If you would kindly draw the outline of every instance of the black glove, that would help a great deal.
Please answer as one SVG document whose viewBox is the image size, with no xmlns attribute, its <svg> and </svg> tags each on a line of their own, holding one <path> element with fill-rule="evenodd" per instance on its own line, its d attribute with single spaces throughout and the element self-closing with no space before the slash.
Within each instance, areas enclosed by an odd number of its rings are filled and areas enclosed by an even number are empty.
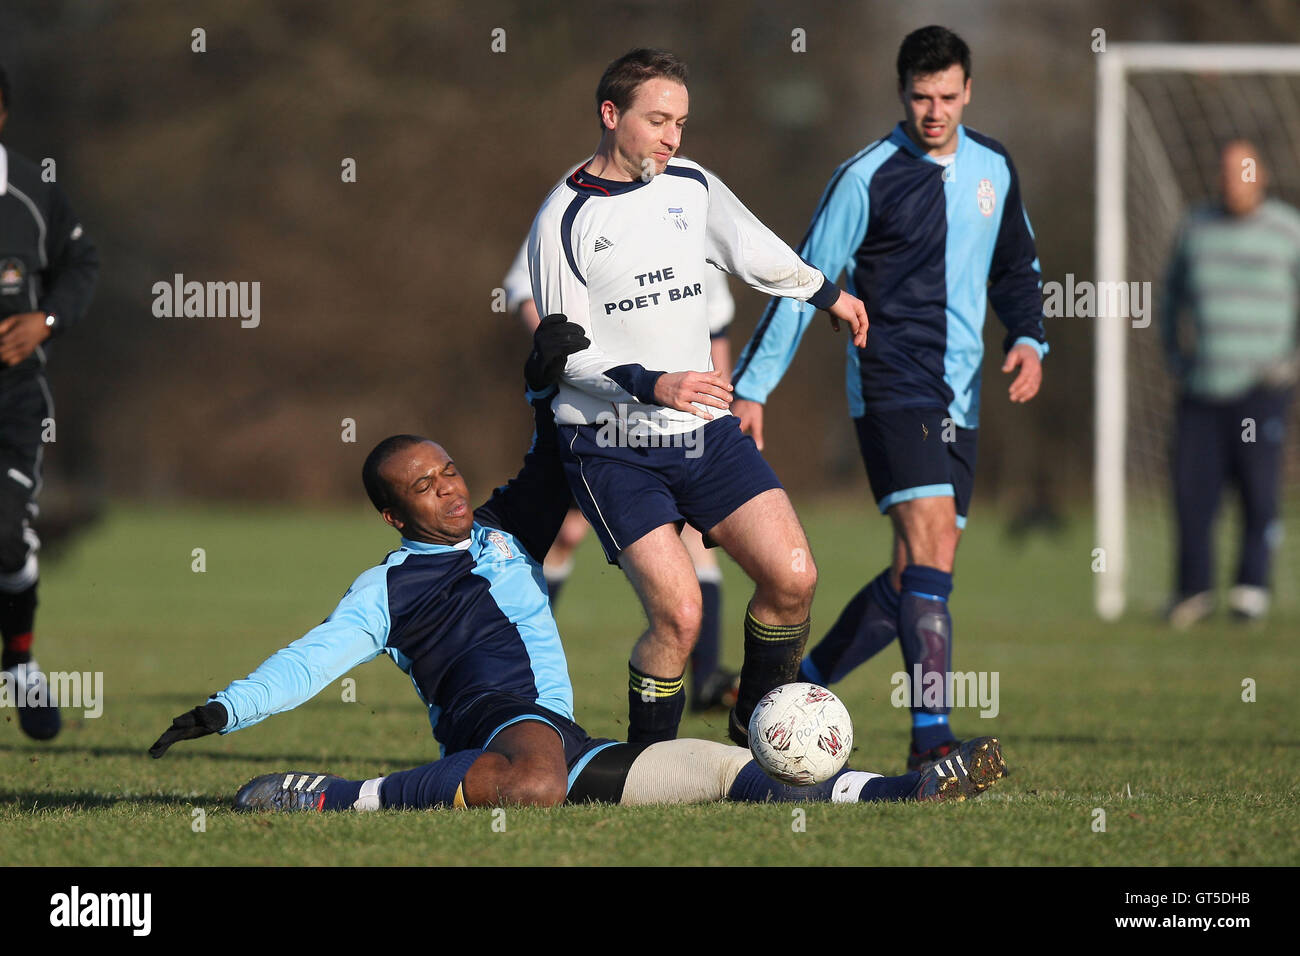
<svg viewBox="0 0 1300 956">
<path fill-rule="evenodd" d="M 581 326 L 568 320 L 561 312 L 544 317 L 534 333 L 533 348 L 524 367 L 525 380 L 530 388 L 537 391 L 543 390 L 557 383 L 562 375 L 568 356 L 589 347 L 591 343 Z"/>
<path fill-rule="evenodd" d="M 169 729 L 162 734 L 149 750 L 150 755 L 156 759 L 162 757 L 170 746 L 177 741 L 205 736 L 226 728 L 228 716 L 225 706 L 218 701 L 213 700 L 178 716 L 173 721 Z"/>
</svg>

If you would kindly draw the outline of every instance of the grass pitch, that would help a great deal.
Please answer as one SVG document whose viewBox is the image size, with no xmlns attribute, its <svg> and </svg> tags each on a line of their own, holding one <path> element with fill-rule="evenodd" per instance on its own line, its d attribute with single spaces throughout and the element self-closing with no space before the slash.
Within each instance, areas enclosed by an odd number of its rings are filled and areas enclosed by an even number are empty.
<svg viewBox="0 0 1300 956">
<path fill-rule="evenodd" d="M 721 805 L 655 808 L 581 807 L 529 810 L 276 816 L 235 814 L 227 808 L 237 786 L 258 773 L 294 769 L 372 776 L 421 764 L 437 756 L 427 723 L 408 680 L 384 658 L 353 671 L 355 703 L 339 681 L 303 707 L 232 735 L 182 742 L 156 762 L 145 751 L 171 720 L 322 620 L 357 573 L 381 559 L 396 539 L 368 512 L 118 508 L 58 562 L 46 562 L 38 618 L 38 658 L 47 670 L 103 672 L 103 716 L 65 709 L 63 734 L 43 745 L 21 735 L 14 711 L 0 708 L 0 863 L 9 865 L 544 864 L 862 864 L 1279 865 L 1300 863 L 1295 696 L 1300 684 L 1300 612 L 1285 608 L 1264 626 L 1239 626 L 1222 618 L 1183 635 L 1136 615 L 1118 624 L 1102 624 L 1091 614 L 1091 530 L 1078 519 L 1059 535 L 1011 542 L 994 515 L 979 510 L 962 545 L 954 595 L 955 669 L 999 673 L 999 714 L 984 720 L 971 708 L 952 715 L 959 735 L 1000 735 L 1013 775 L 976 801 L 942 806 Z M 643 622 L 632 591 L 589 537 L 557 610 L 577 698 L 578 719 L 593 735 L 623 736 L 626 655 Z M 888 524 L 863 502 L 841 501 L 801 506 L 821 575 L 812 629 L 816 640 L 855 590 L 885 563 Z M 836 687 L 855 718 L 854 767 L 901 773 L 908 739 L 907 713 L 890 705 L 890 676 L 902 666 L 892 647 Z M 738 665 L 747 582 L 733 564 L 725 566 L 725 661 Z M 725 739 L 725 714 L 686 715 L 682 735 Z M 1255 702 L 1242 700 L 1246 679 L 1255 681 Z M 206 570 L 192 570 L 200 547 Z"/>
</svg>

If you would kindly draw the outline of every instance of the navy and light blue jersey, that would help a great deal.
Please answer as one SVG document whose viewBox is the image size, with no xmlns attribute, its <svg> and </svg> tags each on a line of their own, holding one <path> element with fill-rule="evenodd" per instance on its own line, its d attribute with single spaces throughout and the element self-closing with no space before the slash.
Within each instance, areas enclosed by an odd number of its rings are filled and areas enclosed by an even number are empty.
<svg viewBox="0 0 1300 956">
<path fill-rule="evenodd" d="M 867 346 L 859 349 L 848 343 L 847 382 L 850 412 L 855 419 L 870 409 L 929 406 L 946 408 L 958 428 L 977 428 L 985 308 L 990 302 L 1008 331 L 1003 348 L 1029 342 L 1041 356 L 1046 353 L 1039 269 L 1032 230 L 1022 204 L 1017 173 L 1006 150 L 994 140 L 959 125 L 957 150 L 949 163 L 930 157 L 912 142 L 901 124 L 886 138 L 873 143 L 835 170 L 798 252 L 831 280 L 848 273 L 848 289 L 864 301 L 870 322 Z M 786 299 L 771 299 L 732 376 L 736 397 L 764 402 L 790 364 L 815 310 L 804 304 Z"/>
<path fill-rule="evenodd" d="M 549 398 L 535 400 L 539 431 L 521 473 L 477 510 L 469 538 L 453 546 L 406 540 L 379 565 L 360 574 L 328 619 L 264 662 L 244 680 L 237 680 L 215 696 L 230 714 L 224 733 L 245 728 L 304 702 L 357 665 L 386 654 L 408 675 L 427 710 L 434 735 L 447 753 L 466 748 L 473 728 L 461 719 L 471 704 L 485 693 L 507 693 L 573 720 L 573 695 L 560 638 L 548 601 L 540 564 L 568 509 L 569 492 L 559 461 Z"/>
</svg>

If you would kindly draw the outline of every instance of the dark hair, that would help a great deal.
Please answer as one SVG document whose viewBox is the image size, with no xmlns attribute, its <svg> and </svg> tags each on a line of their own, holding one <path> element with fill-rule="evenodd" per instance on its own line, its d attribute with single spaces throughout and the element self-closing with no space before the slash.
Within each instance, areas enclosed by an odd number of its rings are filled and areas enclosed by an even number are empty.
<svg viewBox="0 0 1300 956">
<path fill-rule="evenodd" d="M 923 76 L 941 72 L 959 63 L 963 71 L 963 80 L 971 78 L 971 61 L 969 47 L 958 35 L 942 26 L 931 25 L 914 31 L 906 36 L 900 46 L 896 62 L 900 90 L 904 87 L 909 73 L 915 76 Z"/>
<path fill-rule="evenodd" d="M 0 110 L 9 111 L 11 104 L 11 89 L 8 77 L 4 69 L 3 65 L 0 65 Z"/>
<path fill-rule="evenodd" d="M 647 80 L 661 77 L 670 79 L 685 85 L 688 78 L 687 65 L 672 52 L 658 49 L 639 48 L 628 52 L 611 63 L 603 73 L 596 91 L 596 106 L 599 119 L 602 104 L 608 100 L 621 112 L 629 106 L 638 87 Z"/>
<path fill-rule="evenodd" d="M 429 439 L 410 434 L 401 434 L 388 437 L 378 443 L 368 455 L 363 465 L 362 474 L 363 485 L 372 504 L 380 512 L 396 503 L 391 485 L 379 475 L 380 470 L 391 456 Z"/>
</svg>

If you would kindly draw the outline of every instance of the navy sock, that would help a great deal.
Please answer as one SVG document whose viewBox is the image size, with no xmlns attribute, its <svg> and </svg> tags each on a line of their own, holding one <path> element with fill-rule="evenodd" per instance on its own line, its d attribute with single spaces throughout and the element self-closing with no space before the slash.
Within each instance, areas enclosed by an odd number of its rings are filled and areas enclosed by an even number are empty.
<svg viewBox="0 0 1300 956">
<path fill-rule="evenodd" d="M 734 802 L 784 802 L 829 801 L 834 783 L 845 771 L 822 783 L 810 786 L 795 786 L 782 783 L 768 776 L 755 760 L 751 760 L 742 768 L 729 789 L 728 799 Z"/>
<path fill-rule="evenodd" d="M 642 672 L 629 662 L 629 702 L 628 743 L 653 743 L 675 739 L 685 705 L 684 674 L 673 678 L 660 678 Z"/>
<path fill-rule="evenodd" d="M 364 781 L 341 780 L 333 782 L 327 785 L 321 810 L 350 810 L 360 796 L 360 791 Z"/>
<path fill-rule="evenodd" d="M 859 795 L 859 802 L 876 802 L 899 801 L 908 799 L 919 782 L 921 774 L 915 770 L 899 776 L 874 778 L 866 783 Z"/>
<path fill-rule="evenodd" d="M 721 582 L 717 580 L 708 580 L 700 579 L 699 583 L 702 600 L 702 615 L 700 632 L 696 645 L 691 654 L 691 665 L 693 686 L 698 688 L 703 680 L 711 675 L 718 669 L 720 658 L 720 630 Z"/>
<path fill-rule="evenodd" d="M 846 768 L 822 783 L 810 786 L 796 786 L 784 784 L 769 777 L 756 762 L 752 760 L 740 770 L 728 793 L 728 799 L 735 802 L 829 802 L 837 782 L 846 774 L 855 772 Z M 919 772 L 910 772 L 898 777 L 876 777 L 866 782 L 858 796 L 858 802 L 896 801 L 907 799 L 915 788 L 920 778 Z"/>
<path fill-rule="evenodd" d="M 484 751 L 479 748 L 450 754 L 437 761 L 416 768 L 387 775 L 380 786 L 380 802 L 382 807 L 395 809 L 404 808 L 421 809 L 453 806 L 457 792 L 471 766 Z"/>
<path fill-rule="evenodd" d="M 746 725 L 758 702 L 767 692 L 783 684 L 792 682 L 798 678 L 802 653 L 810 627 L 808 619 L 797 625 L 770 625 L 758 621 L 747 608 L 744 625 L 744 654 L 738 700 L 735 707 L 736 717 L 742 725 Z"/>
<path fill-rule="evenodd" d="M 891 569 L 887 567 L 853 597 L 825 636 L 807 656 L 801 668 L 803 679 L 826 686 L 838 681 L 897 639 L 900 596 L 890 583 Z"/>
<path fill-rule="evenodd" d="M 947 695 L 952 655 L 952 621 L 947 602 L 953 587 L 951 574 L 932 567 L 910 564 L 902 573 L 899 618 L 899 633 L 905 666 L 912 689 L 913 746 L 919 753 L 952 739 L 947 723 L 950 704 Z M 918 669 L 921 676 L 920 688 L 915 686 Z"/>
</svg>

